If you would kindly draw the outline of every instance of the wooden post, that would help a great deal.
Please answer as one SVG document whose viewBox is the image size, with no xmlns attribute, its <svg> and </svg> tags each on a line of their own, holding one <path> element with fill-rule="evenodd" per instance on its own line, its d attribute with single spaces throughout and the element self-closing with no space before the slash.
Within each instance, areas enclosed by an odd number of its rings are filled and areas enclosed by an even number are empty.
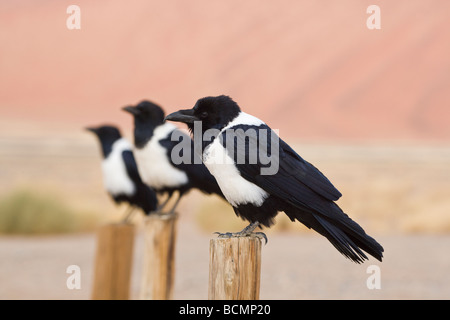
<svg viewBox="0 0 450 320">
<path fill-rule="evenodd" d="M 176 228 L 177 214 L 158 215 L 154 214 L 147 217 L 144 227 L 144 252 L 143 273 L 140 298 L 146 300 L 150 299 L 157 300 L 168 300 L 173 298 L 173 287 L 174 283 Z"/>
<path fill-rule="evenodd" d="M 92 299 L 97 300 L 125 300 L 129 299 L 133 252 L 134 234 L 135 226 L 130 224 L 120 223 L 118 224 L 108 224 L 99 229 L 97 239 L 97 249 L 94 274 L 94 281 Z"/>
<path fill-rule="evenodd" d="M 261 251 L 261 242 L 259 238 L 243 237 L 236 237 L 232 238 L 216 238 L 210 240 L 209 288 L 208 299 L 213 300 L 258 300 L 260 287 Z"/>
</svg>

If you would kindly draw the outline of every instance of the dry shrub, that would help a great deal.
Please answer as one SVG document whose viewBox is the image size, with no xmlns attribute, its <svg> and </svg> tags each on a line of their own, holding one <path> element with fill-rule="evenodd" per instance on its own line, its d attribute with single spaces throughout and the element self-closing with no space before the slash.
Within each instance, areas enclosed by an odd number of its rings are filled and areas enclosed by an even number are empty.
<svg viewBox="0 0 450 320">
<path fill-rule="evenodd" d="M 4 196 L 0 201 L 0 233 L 13 234 L 37 234 L 60 233 L 86 231 L 90 230 L 95 226 L 95 221 L 90 213 L 84 212 L 75 212 L 61 197 L 56 194 L 39 192 L 35 190 L 27 189 L 18 189 Z"/>
</svg>

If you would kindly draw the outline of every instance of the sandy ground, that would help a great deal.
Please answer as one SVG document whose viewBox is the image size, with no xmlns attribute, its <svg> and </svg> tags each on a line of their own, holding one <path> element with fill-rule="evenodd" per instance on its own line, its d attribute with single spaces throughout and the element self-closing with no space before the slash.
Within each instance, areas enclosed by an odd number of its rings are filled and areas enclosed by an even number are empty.
<svg viewBox="0 0 450 320">
<path fill-rule="evenodd" d="M 361 265 L 355 264 L 344 258 L 322 237 L 311 234 L 275 233 L 270 235 L 268 244 L 263 246 L 260 299 L 450 299 L 450 278 L 447 273 L 450 268 L 450 257 L 447 253 L 450 243 L 450 236 L 423 235 L 381 236 L 376 237 L 385 248 L 385 260 L 381 263 L 373 259 Z M 96 246 L 96 234 L 85 234 L 37 237 L 1 236 L 0 241 L 0 299 L 91 299 L 94 262 Z M 178 223 L 178 235 L 176 253 L 176 276 L 174 292 L 174 299 L 207 299 L 208 283 L 208 260 L 209 240 L 212 235 L 200 231 L 188 220 L 181 217 Z M 138 299 L 142 269 L 143 244 L 142 231 L 139 231 L 136 238 L 132 279 L 132 299 Z M 68 290 L 66 283 L 69 274 L 65 271 L 69 265 L 79 265 L 81 272 L 81 289 Z M 381 288 L 369 290 L 367 286 L 368 267 L 374 264 L 380 267 Z"/>
</svg>

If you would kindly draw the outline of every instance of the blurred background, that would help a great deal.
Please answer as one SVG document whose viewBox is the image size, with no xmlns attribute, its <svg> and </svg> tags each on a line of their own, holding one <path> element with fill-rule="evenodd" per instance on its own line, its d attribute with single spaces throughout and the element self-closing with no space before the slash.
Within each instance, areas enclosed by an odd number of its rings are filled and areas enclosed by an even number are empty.
<svg viewBox="0 0 450 320">
<path fill-rule="evenodd" d="M 384 245 L 387 259 L 381 265 L 387 287 L 375 293 L 365 287 L 365 267 L 356 268 L 334 251 L 332 247 L 298 223 L 292 223 L 280 213 L 277 225 L 267 232 L 270 239 L 263 257 L 261 298 L 289 299 L 308 298 L 449 298 L 450 282 L 441 282 L 450 263 L 442 254 L 450 243 L 450 32 L 448 25 L 450 3 L 445 1 L 280 1 L 143 1 L 38 1 L 0 1 L 0 269 L 0 298 L 10 299 L 57 298 L 89 298 L 92 263 L 95 247 L 95 231 L 100 225 L 119 220 L 126 207 L 116 207 L 103 190 L 100 166 L 100 150 L 96 138 L 82 129 L 86 126 L 108 123 L 119 126 L 124 136 L 132 140 L 132 118 L 120 108 L 147 99 L 160 104 L 168 113 L 193 106 L 199 97 L 228 94 L 247 112 L 264 120 L 303 157 L 319 168 L 344 195 L 337 204 Z M 195 249 L 203 250 L 199 255 L 208 254 L 208 241 L 213 231 L 234 231 L 244 226 L 228 205 L 219 199 L 192 192 L 180 202 L 180 246 L 180 265 L 207 268 L 207 262 L 197 258 Z M 177 280 L 176 298 L 206 299 L 207 269 L 205 276 L 183 270 Z M 86 276 L 82 291 L 70 291 L 65 286 L 65 266 L 78 263 Z M 81 30 L 71 30 L 66 27 L 67 7 L 72 4 L 80 6 Z M 377 3 L 381 13 L 381 30 L 368 30 L 366 8 Z M 328 281 L 305 283 L 300 274 L 315 272 L 325 280 L 324 272 L 330 272 Z M 317 268 L 313 264 L 330 265 L 328 255 L 339 272 Z M 281 255 L 282 250 L 294 246 L 295 250 Z M 350 271 L 358 280 L 348 281 Z M 270 264 L 279 253 L 278 265 Z M 294 280 L 303 285 L 291 288 Z"/>
</svg>

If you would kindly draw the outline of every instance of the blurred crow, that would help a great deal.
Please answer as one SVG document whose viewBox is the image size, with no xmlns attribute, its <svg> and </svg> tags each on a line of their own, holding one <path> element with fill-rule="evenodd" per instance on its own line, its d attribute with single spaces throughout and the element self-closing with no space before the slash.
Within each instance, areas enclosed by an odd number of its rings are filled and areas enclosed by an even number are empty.
<svg viewBox="0 0 450 320">
<path fill-rule="evenodd" d="M 157 206 L 157 200 L 156 193 L 149 187 L 143 183 L 139 175 L 135 160 L 132 151 L 132 146 L 129 141 L 122 137 L 120 132 L 115 126 L 105 126 L 85 128 L 89 131 L 93 132 L 98 138 L 100 142 L 103 157 L 102 164 L 102 168 L 104 187 L 116 203 L 120 203 L 125 202 L 129 204 L 129 210 L 127 215 L 125 216 L 124 221 L 128 221 L 135 208 L 139 208 L 147 215 L 156 210 Z"/>
<path fill-rule="evenodd" d="M 197 189 L 207 194 L 215 194 L 224 197 L 215 179 L 209 172 L 202 162 L 199 154 L 195 154 L 192 140 L 189 135 L 178 129 L 173 124 L 164 122 L 164 112 L 161 107 L 149 101 L 144 100 L 137 105 L 124 107 L 123 110 L 132 114 L 134 118 L 134 134 L 135 154 L 139 171 L 144 182 L 153 188 L 157 193 L 168 193 L 167 200 L 160 206 L 161 211 L 176 190 L 179 194 L 178 198 L 169 213 L 173 213 L 182 196 L 193 188 Z"/>
<path fill-rule="evenodd" d="M 319 170 L 303 159 L 270 128 L 262 120 L 241 111 L 240 107 L 229 97 L 224 95 L 216 97 L 206 97 L 198 100 L 192 109 L 182 110 L 168 115 L 165 119 L 186 123 L 191 132 L 201 122 L 203 153 L 203 162 L 216 179 L 223 193 L 237 215 L 251 223 L 239 233 L 225 233 L 220 236 L 251 236 L 255 228 L 260 225 L 269 227 L 279 211 L 283 211 L 292 221 L 297 220 L 327 238 L 340 253 L 355 262 L 360 263 L 368 259 L 362 250 L 381 261 L 383 248 L 356 223 L 343 212 L 335 202 L 342 195 Z M 194 131 L 194 139 L 198 134 Z"/>
</svg>

